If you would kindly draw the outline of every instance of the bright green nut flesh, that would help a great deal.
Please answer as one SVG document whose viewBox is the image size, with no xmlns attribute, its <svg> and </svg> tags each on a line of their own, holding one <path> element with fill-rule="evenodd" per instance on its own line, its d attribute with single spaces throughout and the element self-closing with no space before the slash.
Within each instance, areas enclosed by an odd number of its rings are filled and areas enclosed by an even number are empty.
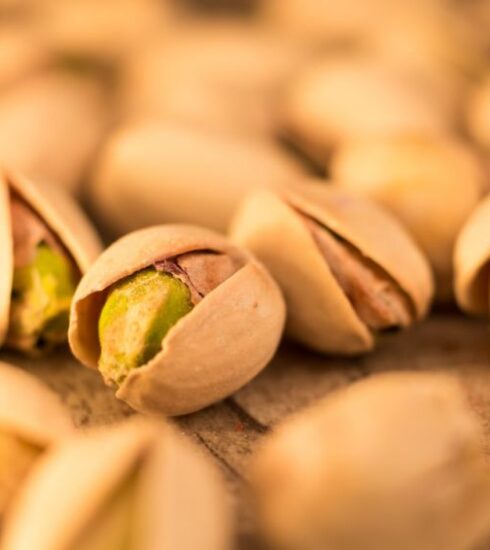
<svg viewBox="0 0 490 550">
<path fill-rule="evenodd" d="M 118 283 L 109 294 L 100 315 L 98 328 L 101 351 L 99 362 L 99 369 L 105 378 L 118 384 L 122 383 L 131 370 L 145 364 L 160 351 L 164 337 L 173 325 L 193 308 L 190 291 L 183 282 L 166 273 L 150 268 L 137 273 Z"/>
<path fill-rule="evenodd" d="M 66 341 L 68 327 L 70 306 L 77 282 L 75 272 L 69 260 L 61 253 L 42 242 L 36 249 L 34 259 L 31 264 L 15 269 L 14 273 L 11 309 L 11 319 L 8 338 L 8 343 L 13 347 L 27 351 L 32 351 L 51 348 Z"/>
</svg>

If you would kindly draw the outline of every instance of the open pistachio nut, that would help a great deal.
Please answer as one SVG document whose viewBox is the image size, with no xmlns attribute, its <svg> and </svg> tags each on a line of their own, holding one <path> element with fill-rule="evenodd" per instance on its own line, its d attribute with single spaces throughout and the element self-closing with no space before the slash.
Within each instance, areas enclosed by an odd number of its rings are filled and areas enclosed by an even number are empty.
<svg viewBox="0 0 490 550">
<path fill-rule="evenodd" d="M 282 288 L 288 308 L 287 330 L 293 338 L 314 349 L 326 353 L 357 354 L 371 350 L 375 343 L 375 334 L 379 331 L 406 327 L 425 315 L 429 307 L 433 288 L 430 270 L 425 258 L 399 223 L 381 208 L 365 199 L 325 184 L 305 183 L 297 190 L 278 193 L 267 191 L 255 191 L 244 201 L 231 226 L 232 239 L 252 252 L 262 261 Z"/>
<path fill-rule="evenodd" d="M 280 291 L 266 270 L 248 253 L 231 244 L 223 237 L 213 232 L 192 226 L 167 225 L 154 227 L 132 233 L 116 242 L 102 254 L 82 280 L 75 294 L 70 321 L 69 339 L 73 353 L 86 366 L 99 369 L 107 382 L 118 387 L 116 395 L 141 412 L 177 415 L 197 410 L 230 394 L 253 378 L 271 359 L 279 342 L 284 324 L 285 308 Z"/>
<path fill-rule="evenodd" d="M 362 548 L 368 550 L 433 550 L 437 548 L 448 550 L 472 550 L 487 536 L 490 529 L 490 475 L 482 443 L 483 435 L 477 419 L 469 408 L 460 385 L 453 377 L 440 374 L 407 372 L 376 375 L 338 391 L 290 420 L 285 421 L 257 452 L 250 475 L 261 527 L 274 548 L 285 550 L 350 550 Z"/>
<path fill-rule="evenodd" d="M 331 166 L 332 181 L 343 188 L 357 192 L 370 198 L 383 205 L 401 220 L 429 259 L 435 275 L 438 300 L 446 301 L 452 297 L 452 260 L 454 244 L 459 231 L 480 198 L 483 188 L 483 174 L 477 158 L 464 144 L 449 137 L 409 136 L 404 135 L 388 137 L 357 140 L 344 144 L 333 156 Z"/>
<path fill-rule="evenodd" d="M 176 550 L 227 550 L 231 545 L 231 517 L 224 488 L 218 473 L 201 451 L 177 433 L 169 424 L 137 418 L 114 427 L 94 430 L 71 438 L 51 451 L 31 475 L 7 518 L 2 548 L 8 550 L 151 550 L 165 548 Z"/>
<path fill-rule="evenodd" d="M 0 344 L 29 353 L 43 352 L 67 341 L 68 320 L 71 300 L 79 279 L 100 252 L 100 244 L 92 228 L 76 204 L 59 189 L 45 185 L 37 185 L 16 174 L 0 174 Z"/>
<path fill-rule="evenodd" d="M 300 164 L 271 140 L 262 140 L 228 135 L 171 123 L 131 125 L 116 132 L 102 151 L 89 192 L 91 205 L 98 220 L 107 230 L 118 236 L 127 232 L 154 224 L 165 223 L 191 223 L 222 231 L 226 229 L 231 217 L 239 202 L 251 188 L 285 186 L 302 175 L 304 171 Z"/>
<path fill-rule="evenodd" d="M 463 227 L 457 239 L 454 254 L 455 286 L 455 293 L 458 304 L 463 310 L 470 314 L 480 316 L 489 316 L 490 307 L 490 197 L 486 197 L 475 209 Z"/>
<path fill-rule="evenodd" d="M 22 370 L 0 361 L 0 518 L 2 522 L 6 511 L 27 475 L 37 461 L 49 446 L 71 433 L 72 425 L 69 416 L 56 395 L 35 378 Z"/>
</svg>

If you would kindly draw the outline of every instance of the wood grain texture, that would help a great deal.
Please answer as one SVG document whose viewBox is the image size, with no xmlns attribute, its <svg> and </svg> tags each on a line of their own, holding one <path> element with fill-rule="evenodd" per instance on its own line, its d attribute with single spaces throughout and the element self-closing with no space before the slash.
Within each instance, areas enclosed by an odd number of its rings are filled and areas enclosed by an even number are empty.
<svg viewBox="0 0 490 550">
<path fill-rule="evenodd" d="M 238 512 L 241 548 L 258 548 L 254 533 L 253 519 L 246 504 L 247 466 L 256 446 L 278 421 L 340 387 L 378 372 L 394 370 L 443 370 L 456 374 L 462 381 L 470 400 L 484 427 L 486 448 L 490 458 L 490 335 L 486 323 L 468 319 L 457 313 L 434 314 L 428 321 L 408 331 L 384 336 L 377 351 L 362 358 L 352 359 L 325 357 L 311 353 L 291 343 L 285 343 L 271 364 L 253 381 L 230 398 L 204 410 L 175 420 L 181 431 L 191 437 L 210 454 L 224 473 Z M 130 408 L 115 398 L 111 389 L 105 386 L 97 372 L 80 366 L 65 350 L 49 357 L 35 360 L 7 352 L 0 353 L 0 360 L 8 361 L 37 375 L 59 394 L 71 412 L 75 425 L 81 428 L 116 422 L 132 414 Z"/>
</svg>

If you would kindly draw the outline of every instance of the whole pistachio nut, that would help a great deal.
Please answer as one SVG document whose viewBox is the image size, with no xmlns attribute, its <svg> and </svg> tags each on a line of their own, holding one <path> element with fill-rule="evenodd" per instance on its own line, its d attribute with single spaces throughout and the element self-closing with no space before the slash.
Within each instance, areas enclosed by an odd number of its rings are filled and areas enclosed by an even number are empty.
<svg viewBox="0 0 490 550">
<path fill-rule="evenodd" d="M 34 465 L 50 446 L 70 434 L 72 430 L 72 425 L 67 412 L 54 394 L 34 377 L 23 371 L 0 361 L 0 519 L 3 523 L 4 515 L 25 479 Z"/>
<path fill-rule="evenodd" d="M 108 126 L 108 110 L 101 86 L 94 78 L 51 70 L 35 74 L 8 89 L 0 98 L 0 164 L 38 181 L 47 181 L 58 185 L 75 194 L 80 191 L 80 185 Z"/>
<path fill-rule="evenodd" d="M 287 332 L 295 339 L 318 351 L 326 353 L 357 354 L 371 350 L 375 344 L 375 334 L 383 330 L 407 327 L 427 313 L 433 290 L 430 269 L 425 258 L 410 237 L 394 218 L 381 208 L 367 200 L 323 183 L 305 183 L 296 190 L 277 193 L 266 191 L 253 192 L 244 202 L 231 225 L 232 239 L 252 252 L 262 261 L 282 288 L 288 308 Z"/>
<path fill-rule="evenodd" d="M 452 260 L 454 244 L 459 231 L 480 198 L 483 188 L 483 173 L 477 158 L 464 144 L 448 136 L 437 137 L 405 135 L 357 140 L 342 145 L 333 156 L 330 168 L 333 182 L 343 188 L 369 197 L 388 209 L 401 220 L 428 258 L 435 275 L 437 299 L 447 302 L 452 296 Z"/>
<path fill-rule="evenodd" d="M 225 230 L 232 215 L 239 202 L 251 188 L 285 186 L 303 174 L 303 168 L 277 145 L 270 141 L 228 135 L 171 123 L 148 124 L 144 123 L 124 128 L 114 134 L 102 152 L 89 192 L 91 205 L 101 225 L 114 234 L 118 235 L 153 224 L 166 223 L 193 223 L 219 230 Z"/>
<path fill-rule="evenodd" d="M 2 549 L 15 550 L 147 550 L 166 548 L 174 550 L 228 550 L 231 546 L 231 516 L 223 483 L 213 464 L 192 444 L 167 423 L 136 418 L 111 428 L 101 428 L 71 438 L 51 451 L 31 475 L 7 517 Z M 56 513 L 45 513 L 55 506 Z"/>
<path fill-rule="evenodd" d="M 253 378 L 271 359 L 280 340 L 285 318 L 285 306 L 279 289 L 264 267 L 249 254 L 228 242 L 224 237 L 205 229 L 183 225 L 168 225 L 149 228 L 132 233 L 111 245 L 99 258 L 83 278 L 75 294 L 71 312 L 69 338 L 72 351 L 84 365 L 101 370 L 106 382 L 117 387 L 117 396 L 139 411 L 175 415 L 197 410 L 232 393 Z"/>
<path fill-rule="evenodd" d="M 229 19 L 197 20 L 192 19 L 175 26 L 173 31 L 150 43 L 145 48 L 135 51 L 123 68 L 120 92 L 121 98 L 121 107 L 126 115 L 132 119 L 171 120 L 202 128 L 227 132 L 240 135 L 269 136 L 276 131 L 277 119 L 275 115 L 274 102 L 279 89 L 296 69 L 305 56 L 304 48 L 281 35 L 261 28 L 252 22 L 234 21 Z"/>
<path fill-rule="evenodd" d="M 280 115 L 283 132 L 287 138 L 293 142 L 314 160 L 324 165 L 330 152 L 338 145 L 356 138 L 389 135 L 399 133 L 417 133 L 433 135 L 448 127 L 447 116 L 442 105 L 435 96 L 427 92 L 423 83 L 412 80 L 403 72 L 389 64 L 359 56 L 337 56 L 312 63 L 296 76 L 284 93 L 280 106 Z"/>
<path fill-rule="evenodd" d="M 485 197 L 475 209 L 462 228 L 456 242 L 454 254 L 455 285 L 454 289 L 458 305 L 467 313 L 479 316 L 488 316 L 490 307 L 490 277 L 489 273 L 490 253 L 490 197 Z"/>
<path fill-rule="evenodd" d="M 482 430 L 467 403 L 460 385 L 453 377 L 440 374 L 407 372 L 376 375 L 338 391 L 280 426 L 256 454 L 250 475 L 259 519 L 263 532 L 276 548 L 284 550 L 353 550 L 361 548 L 368 550 L 435 550 L 471 550 L 485 538 L 489 531 L 490 473 L 485 459 Z"/>
<path fill-rule="evenodd" d="M 58 189 L 46 185 L 37 185 L 17 174 L 7 173 L 0 176 L 0 245 L 2 265 L 0 276 L 0 344 L 32 354 L 46 351 L 67 341 L 68 319 L 72 297 L 81 276 L 100 252 L 100 243 L 88 221 L 83 215 L 79 207 Z"/>
</svg>

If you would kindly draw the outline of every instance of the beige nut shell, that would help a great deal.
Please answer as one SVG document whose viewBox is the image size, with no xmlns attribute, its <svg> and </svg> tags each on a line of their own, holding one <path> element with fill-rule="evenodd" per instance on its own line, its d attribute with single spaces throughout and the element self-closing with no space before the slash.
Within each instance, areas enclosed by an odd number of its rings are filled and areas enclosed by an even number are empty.
<svg viewBox="0 0 490 550">
<path fill-rule="evenodd" d="M 188 413 L 208 405 L 234 392 L 257 374 L 271 359 L 280 340 L 285 318 L 285 306 L 279 289 L 264 267 L 250 255 L 231 244 L 219 234 L 198 227 L 182 225 L 154 226 L 134 232 L 116 242 L 103 253 L 82 280 L 74 296 L 69 333 L 70 345 L 75 356 L 88 367 L 96 368 L 100 352 L 97 330 L 97 322 L 104 300 L 104 292 L 114 283 L 162 259 L 197 250 L 212 250 L 229 254 L 243 262 L 243 267 L 209 294 L 173 327 L 164 338 L 162 350 L 147 364 L 131 371 L 115 395 L 139 411 L 174 415 Z"/>
<path fill-rule="evenodd" d="M 454 256 L 455 283 L 455 293 L 458 304 L 465 311 L 474 315 L 488 315 L 490 306 L 490 280 L 488 267 L 490 259 L 490 195 L 480 202 L 463 227 L 456 242 Z"/>
<path fill-rule="evenodd" d="M 21 369 L 0 361 L 0 429 L 5 432 L 12 433 L 33 444 L 44 447 L 70 434 L 74 427 L 67 411 L 63 406 L 57 395 L 55 394 L 36 378 Z"/>
<path fill-rule="evenodd" d="M 137 476 L 135 495 L 135 547 L 139 550 L 156 550 L 162 548 L 177 550 L 226 550 L 230 547 L 231 518 L 222 481 L 212 465 L 199 450 L 181 436 L 167 423 L 136 418 L 114 427 L 101 428 L 75 436 L 46 454 L 24 487 L 7 519 L 2 548 L 8 550 L 70 550 L 126 479 L 136 470 Z M 45 513 L 55 509 L 57 513 Z"/>
<path fill-rule="evenodd" d="M 459 231 L 480 198 L 483 187 L 483 175 L 477 157 L 462 143 L 447 136 L 433 137 L 408 135 L 355 140 L 340 147 L 331 160 L 330 172 L 333 182 L 343 188 L 357 192 L 380 203 L 402 221 L 426 255 L 434 270 L 438 299 L 446 301 L 452 298 L 452 260 L 454 244 Z"/>
<path fill-rule="evenodd" d="M 166 123 L 162 124 L 142 124 L 123 128 L 114 134 L 102 152 L 90 190 L 90 201 L 100 223 L 109 230 L 118 235 L 153 224 L 166 223 L 191 223 L 224 231 L 238 203 L 251 188 L 284 186 L 304 173 L 302 167 L 275 144 L 267 140 L 249 139 L 190 128 L 180 125 Z"/>
<path fill-rule="evenodd" d="M 392 67 L 369 59 L 350 57 L 339 57 L 323 60 L 305 68 L 303 73 L 298 75 L 286 91 L 280 108 L 284 133 L 306 152 L 323 165 L 330 151 L 340 143 L 354 138 L 387 135 L 403 132 L 418 132 L 431 135 L 441 132 L 447 125 L 445 116 L 439 103 L 425 91 L 424 86 L 408 81 L 407 76 Z"/>
<path fill-rule="evenodd" d="M 0 346 L 3 342 L 8 330 L 10 301 L 13 273 L 13 248 L 12 233 L 9 206 L 9 196 L 12 191 L 19 195 L 45 222 L 62 243 L 73 259 L 80 272 L 84 274 L 102 250 L 100 241 L 90 223 L 76 203 L 63 190 L 47 183 L 37 184 L 17 173 L 0 171 L 0 257 L 2 268 L 0 272 Z"/>
<path fill-rule="evenodd" d="M 470 550 L 488 532 L 490 483 L 482 442 L 482 433 L 477 419 L 469 408 L 460 385 L 454 378 L 442 374 L 397 372 L 376 375 L 338 391 L 312 407 L 285 421 L 257 452 L 250 477 L 263 530 L 276 547 L 291 550 L 333 549 L 402 550 Z"/>
<path fill-rule="evenodd" d="M 278 194 L 266 191 L 254 192 L 243 204 L 231 226 L 232 239 L 254 253 L 266 266 L 282 288 L 288 308 L 287 330 L 292 337 L 320 352 L 332 353 L 355 354 L 367 351 L 374 347 L 374 337 L 358 316 L 332 273 L 309 231 L 294 209 L 298 209 L 350 243 L 384 270 L 400 287 L 411 300 L 417 320 L 427 313 L 433 291 L 432 277 L 427 262 L 417 247 L 396 220 L 383 210 L 365 199 L 321 183 L 303 183 L 297 191 Z"/>
</svg>

